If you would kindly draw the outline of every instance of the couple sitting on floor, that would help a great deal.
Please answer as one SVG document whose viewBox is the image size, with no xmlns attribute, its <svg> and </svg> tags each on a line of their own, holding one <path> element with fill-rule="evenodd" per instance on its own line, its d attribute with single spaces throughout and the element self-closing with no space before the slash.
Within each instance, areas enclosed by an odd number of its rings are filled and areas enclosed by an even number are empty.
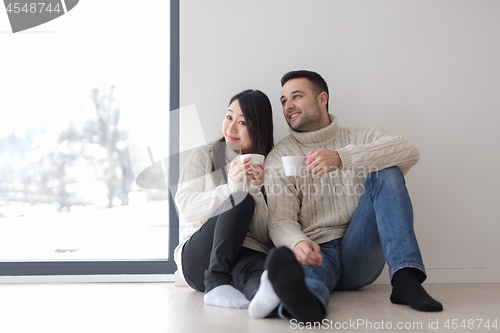
<svg viewBox="0 0 500 333">
<path fill-rule="evenodd" d="M 328 86 L 320 75 L 309 71 L 293 71 L 283 75 L 281 101 L 284 116 L 290 128 L 290 134 L 273 147 L 272 107 L 267 96 L 258 90 L 245 90 L 232 98 L 222 125 L 223 137 L 216 143 L 196 150 L 185 163 L 175 200 L 181 219 L 181 241 L 175 252 L 175 260 L 189 286 L 204 293 L 204 303 L 212 305 L 236 308 L 248 308 L 251 317 L 260 318 L 276 315 L 302 322 L 316 322 L 325 319 L 332 290 L 355 290 L 375 282 L 387 261 L 392 286 L 391 303 L 408 305 L 419 311 L 442 311 L 442 305 L 427 294 L 421 284 L 427 277 L 414 231 L 412 207 L 403 177 L 419 159 L 419 150 L 402 136 L 389 136 L 379 127 L 359 128 L 338 127 L 336 116 L 328 113 Z M 281 156 L 305 156 L 306 171 L 299 176 L 285 176 Z M 249 157 L 240 160 L 239 154 L 260 154 L 266 156 L 265 163 L 253 163 Z"/>
</svg>

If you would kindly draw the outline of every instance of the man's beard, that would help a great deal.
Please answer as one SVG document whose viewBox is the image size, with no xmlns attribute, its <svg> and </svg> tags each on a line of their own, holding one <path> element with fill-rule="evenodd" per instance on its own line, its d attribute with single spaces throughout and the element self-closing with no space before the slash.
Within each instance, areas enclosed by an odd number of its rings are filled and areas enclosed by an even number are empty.
<svg viewBox="0 0 500 333">
<path fill-rule="evenodd" d="M 308 132 L 316 130 L 312 128 L 315 128 L 314 124 L 317 123 L 321 122 L 321 112 L 318 107 L 316 114 L 305 113 L 303 109 L 295 109 L 299 111 L 300 111 L 300 118 L 297 123 L 293 126 L 292 127 L 290 119 L 291 118 L 287 117 L 286 120 L 288 124 L 291 129 L 297 132 Z"/>
</svg>

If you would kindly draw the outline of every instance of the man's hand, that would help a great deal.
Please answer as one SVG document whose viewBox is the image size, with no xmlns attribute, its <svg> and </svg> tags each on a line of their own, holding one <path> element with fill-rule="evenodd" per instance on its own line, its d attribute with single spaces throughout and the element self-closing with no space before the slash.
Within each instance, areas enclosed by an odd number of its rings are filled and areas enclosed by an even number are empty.
<svg viewBox="0 0 500 333">
<path fill-rule="evenodd" d="M 295 245 L 293 249 L 294 255 L 295 253 L 296 258 L 301 265 L 310 266 L 320 266 L 322 262 L 323 258 L 321 254 L 320 247 L 319 245 L 313 242 L 309 241 L 301 241 Z"/>
<path fill-rule="evenodd" d="M 335 151 L 324 149 L 320 149 L 318 150 L 314 150 L 309 152 L 306 158 L 307 171 L 314 174 L 320 176 L 328 172 L 334 171 L 342 166 L 342 162 L 339 155 L 337 151 Z"/>
</svg>

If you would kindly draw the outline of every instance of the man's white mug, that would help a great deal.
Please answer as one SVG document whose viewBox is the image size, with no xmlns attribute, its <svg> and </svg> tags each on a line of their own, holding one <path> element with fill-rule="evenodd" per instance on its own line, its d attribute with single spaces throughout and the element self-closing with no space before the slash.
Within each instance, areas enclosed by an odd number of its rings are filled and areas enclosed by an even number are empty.
<svg viewBox="0 0 500 333">
<path fill-rule="evenodd" d="M 240 156 L 240 160 L 242 161 L 249 157 L 251 158 L 251 162 L 255 163 L 259 163 L 263 164 L 265 159 L 265 156 L 260 154 L 244 154 Z M 251 174 L 249 171 L 248 174 Z"/>
<path fill-rule="evenodd" d="M 305 156 L 283 156 L 281 157 L 282 161 L 285 175 L 288 176 L 300 176 L 302 173 L 306 168 L 305 160 Z"/>
</svg>

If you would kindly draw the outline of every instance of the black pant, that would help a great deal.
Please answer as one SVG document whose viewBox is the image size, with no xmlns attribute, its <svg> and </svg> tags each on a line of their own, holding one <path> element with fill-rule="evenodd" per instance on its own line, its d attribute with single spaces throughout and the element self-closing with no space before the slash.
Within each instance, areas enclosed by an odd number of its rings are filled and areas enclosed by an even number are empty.
<svg viewBox="0 0 500 333">
<path fill-rule="evenodd" d="M 246 236 L 255 207 L 254 197 L 245 192 L 237 192 L 225 201 L 212 217 L 187 241 L 182 250 L 182 261 L 184 277 L 189 285 L 196 290 L 207 292 L 218 286 L 226 284 L 231 285 L 243 293 L 250 301 L 256 293 L 260 283 L 260 277 L 263 271 L 266 254 L 242 246 Z"/>
</svg>

